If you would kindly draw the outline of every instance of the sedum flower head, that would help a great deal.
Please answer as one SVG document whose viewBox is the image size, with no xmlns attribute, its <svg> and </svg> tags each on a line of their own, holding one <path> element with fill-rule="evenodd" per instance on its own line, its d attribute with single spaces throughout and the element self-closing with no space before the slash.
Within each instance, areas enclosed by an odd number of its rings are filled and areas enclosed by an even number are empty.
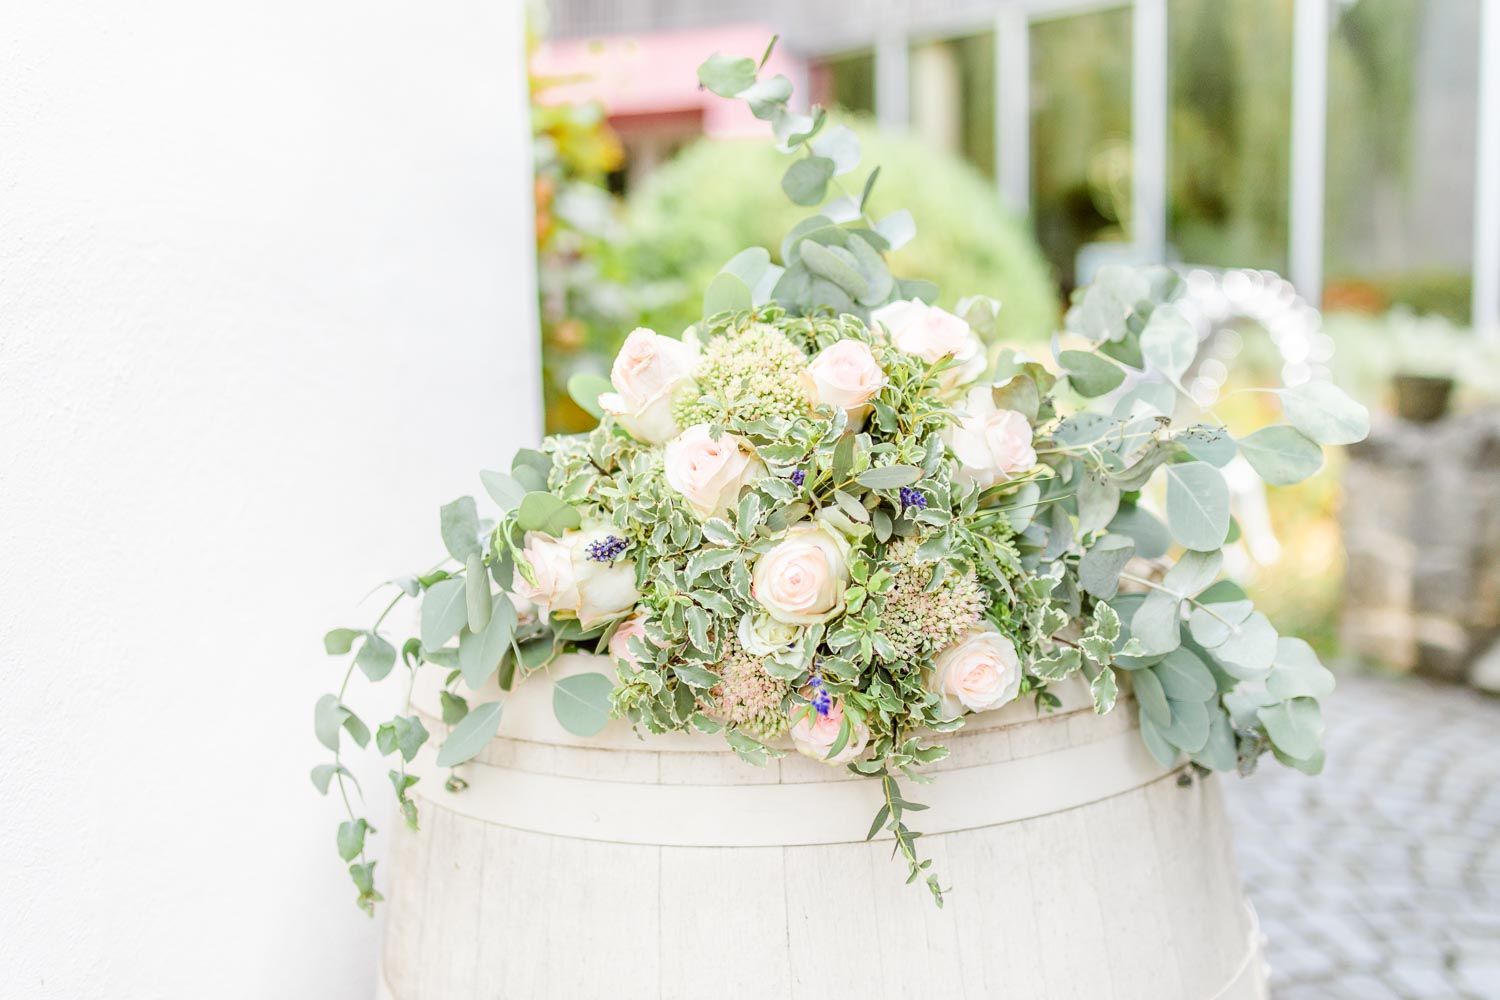
<svg viewBox="0 0 1500 1000">
<path fill-rule="evenodd" d="M 885 595 L 882 618 L 884 633 L 895 648 L 899 659 L 909 661 L 940 651 L 979 623 L 985 607 L 986 598 L 974 572 L 970 570 L 962 575 L 948 574 L 935 589 L 929 589 L 935 566 L 918 564 L 915 558 L 917 541 L 909 539 L 891 545 L 886 557 L 893 565 L 894 583 Z"/>
<path fill-rule="evenodd" d="M 746 421 L 773 417 L 794 418 L 807 415 L 811 406 L 803 378 L 809 360 L 787 336 L 770 324 L 756 323 L 739 332 L 731 332 L 709 341 L 696 376 L 698 394 L 684 398 L 674 407 L 674 416 L 681 427 L 712 423 L 731 416 Z"/>
<path fill-rule="evenodd" d="M 724 659 L 715 669 L 722 679 L 710 692 L 713 704 L 709 713 L 721 722 L 745 728 L 761 739 L 772 739 L 782 734 L 788 724 L 786 714 L 782 709 L 783 700 L 790 689 L 789 683 L 774 677 L 762 667 L 759 659 L 748 654 L 736 639 L 730 639 Z"/>
</svg>

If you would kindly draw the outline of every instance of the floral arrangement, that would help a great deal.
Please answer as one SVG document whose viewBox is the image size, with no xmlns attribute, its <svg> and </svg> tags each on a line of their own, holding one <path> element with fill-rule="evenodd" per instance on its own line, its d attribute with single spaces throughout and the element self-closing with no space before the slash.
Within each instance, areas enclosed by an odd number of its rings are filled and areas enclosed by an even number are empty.
<svg viewBox="0 0 1500 1000">
<path fill-rule="evenodd" d="M 984 343 L 1001 332 L 999 304 L 971 297 L 953 313 L 925 304 L 931 286 L 892 278 L 882 256 L 913 234 L 910 215 L 868 216 L 875 170 L 855 196 L 838 181 L 860 162 L 853 133 L 790 109 L 785 78 L 759 79 L 756 61 L 713 56 L 699 71 L 709 90 L 746 100 L 794 159 L 782 186 L 795 203 L 823 208 L 790 232 L 775 266 L 763 248 L 737 254 L 706 292 L 703 320 L 676 337 L 638 328 L 624 343 L 608 379 L 574 378 L 571 393 L 600 425 L 520 452 L 508 472 L 480 473 L 498 516 L 483 521 L 471 496 L 443 507 L 439 527 L 449 558 L 429 573 L 393 581 L 396 593 L 372 628 L 330 631 L 327 652 L 353 655 L 342 688 L 317 704 L 316 733 L 334 757 L 312 774 L 322 792 L 353 778 L 340 760 L 342 732 L 364 747 L 372 733 L 344 701 L 356 668 L 375 682 L 394 672 L 399 653 L 381 626 L 401 599 L 420 600 L 420 632 L 399 647 L 409 686 L 424 663 L 446 671 L 439 767 L 463 765 L 497 733 L 504 699 L 471 705 L 469 696 L 495 677 L 504 692 L 569 650 L 605 654 L 599 671 L 558 679 L 552 700 L 560 724 L 583 737 L 622 717 L 642 733 L 715 732 L 751 764 L 794 750 L 881 782 L 885 795 L 869 834 L 889 830 L 909 874 L 942 902 L 942 889 L 905 818 L 916 808 L 897 783 L 946 755 L 941 735 L 1023 696 L 1054 708 L 1050 684 L 1082 674 L 1100 714 L 1115 708 L 1123 685 L 1133 696 L 1143 741 L 1161 763 L 1248 772 L 1263 753 L 1311 774 L 1322 767 L 1320 698 L 1334 683 L 1305 641 L 1281 636 L 1233 583 L 1219 579 L 1223 547 L 1236 537 L 1223 466 L 1242 456 L 1268 484 L 1294 483 L 1321 467 L 1321 446 L 1354 442 L 1367 432 L 1368 415 L 1336 387 L 1318 382 L 1277 390 L 1287 422 L 1239 435 L 1196 406 L 1182 387 L 1194 364 L 1199 338 L 1174 304 L 1178 280 L 1168 269 L 1108 270 L 1075 298 L 1048 365 Z M 409 706 L 373 733 L 408 824 L 418 823 L 406 767 L 431 734 L 411 710 Z M 351 811 L 336 840 L 367 910 L 380 898 L 363 847 L 370 825 Z"/>
</svg>

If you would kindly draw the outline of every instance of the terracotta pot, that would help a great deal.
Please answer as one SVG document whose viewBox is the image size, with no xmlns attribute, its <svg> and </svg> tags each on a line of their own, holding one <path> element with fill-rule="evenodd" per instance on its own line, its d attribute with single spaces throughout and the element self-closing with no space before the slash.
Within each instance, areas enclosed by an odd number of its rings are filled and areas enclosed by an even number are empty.
<svg viewBox="0 0 1500 1000">
<path fill-rule="evenodd" d="M 433 739 L 420 758 L 421 831 L 412 835 L 396 820 L 380 989 L 391 1000 L 614 997 L 893 998 L 968 996 L 1028 998 L 1112 997 L 1116 1000 L 1260 1000 L 1266 992 L 1255 919 L 1242 894 L 1216 779 L 1158 765 L 1140 743 L 1133 703 L 1097 717 L 1083 684 L 1061 686 L 1062 709 L 1039 718 L 1030 700 L 976 718 L 945 739 L 953 755 L 931 768 L 934 784 L 903 783 L 907 796 L 932 807 L 907 816 L 949 894 L 942 910 L 893 858 L 890 838 L 864 839 L 882 796 L 878 782 L 793 754 L 760 769 L 742 762 L 716 737 L 679 734 L 641 739 L 619 722 L 589 741 L 567 734 L 552 719 L 550 679 L 533 676 L 509 696 L 500 735 L 461 772 L 470 787 L 458 794 L 444 793 L 431 748 L 443 735 L 433 688 L 418 694 Z M 560 660 L 552 675 L 610 668 L 591 657 Z"/>
</svg>

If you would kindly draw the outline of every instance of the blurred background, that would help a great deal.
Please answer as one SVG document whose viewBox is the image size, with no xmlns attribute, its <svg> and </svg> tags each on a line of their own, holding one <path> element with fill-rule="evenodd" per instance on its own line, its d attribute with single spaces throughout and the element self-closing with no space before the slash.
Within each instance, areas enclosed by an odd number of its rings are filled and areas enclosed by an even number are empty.
<svg viewBox="0 0 1500 1000">
<path fill-rule="evenodd" d="M 1271 397 L 1232 390 L 1333 376 L 1375 412 L 1375 432 L 1304 484 L 1236 497 L 1245 539 L 1233 570 L 1285 632 L 1303 635 L 1342 670 L 1344 692 L 1329 701 L 1329 773 L 1317 783 L 1287 774 L 1231 783 L 1244 868 L 1265 923 L 1278 997 L 1500 996 L 1500 704 L 1482 693 L 1500 691 L 1500 92 L 1500 3 L 1480 0 L 888 0 L 879 2 L 558 0 L 531 7 L 531 75 L 546 426 L 555 432 L 589 426 L 564 389 L 575 372 L 606 373 L 618 342 L 636 324 L 674 335 L 696 319 L 706 283 L 738 248 L 776 245 L 803 212 L 776 195 L 782 159 L 749 113 L 697 88 L 694 69 L 707 52 L 758 56 L 773 33 L 780 38 L 766 72 L 790 76 L 801 99 L 831 108 L 860 133 L 866 163 L 881 165 L 876 211 L 911 208 L 919 235 L 893 262 L 898 273 L 937 281 L 946 301 L 979 292 L 1000 299 L 1005 342 L 1043 352 L 1072 291 L 1105 263 L 1172 263 L 1188 277 L 1189 307 L 1211 347 L 1190 388 L 1227 417 L 1275 417 Z"/>
</svg>

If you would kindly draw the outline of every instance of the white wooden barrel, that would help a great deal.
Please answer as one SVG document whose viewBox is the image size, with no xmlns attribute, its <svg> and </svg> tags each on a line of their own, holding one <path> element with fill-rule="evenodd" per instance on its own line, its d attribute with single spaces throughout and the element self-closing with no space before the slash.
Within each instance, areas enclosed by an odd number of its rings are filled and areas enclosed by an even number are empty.
<svg viewBox="0 0 1500 1000">
<path fill-rule="evenodd" d="M 421 830 L 412 834 L 395 820 L 379 991 L 392 1000 L 457 1000 L 461 998 L 841 998 L 986 997 L 1100 1000 L 1261 1000 L 1265 995 L 1258 929 L 1240 886 L 1217 783 L 1158 766 L 1138 740 L 1132 704 L 1097 717 L 1082 686 L 1062 686 L 1063 708 L 1039 718 L 1029 700 L 977 718 L 947 740 L 953 755 L 931 768 L 934 784 L 903 783 L 908 797 L 932 807 L 906 817 L 949 893 L 942 910 L 893 857 L 891 838 L 863 841 L 882 794 L 877 782 L 792 754 L 761 769 L 742 762 L 716 737 L 677 734 L 642 739 L 620 722 L 588 741 L 568 734 L 552 719 L 550 679 L 534 676 L 510 694 L 499 736 L 461 772 L 469 789 L 450 795 L 433 765 L 433 739 L 418 760 Z M 435 737 L 443 735 L 434 690 L 419 690 L 417 704 Z M 578 655 L 553 666 L 552 676 L 609 667 Z"/>
</svg>

